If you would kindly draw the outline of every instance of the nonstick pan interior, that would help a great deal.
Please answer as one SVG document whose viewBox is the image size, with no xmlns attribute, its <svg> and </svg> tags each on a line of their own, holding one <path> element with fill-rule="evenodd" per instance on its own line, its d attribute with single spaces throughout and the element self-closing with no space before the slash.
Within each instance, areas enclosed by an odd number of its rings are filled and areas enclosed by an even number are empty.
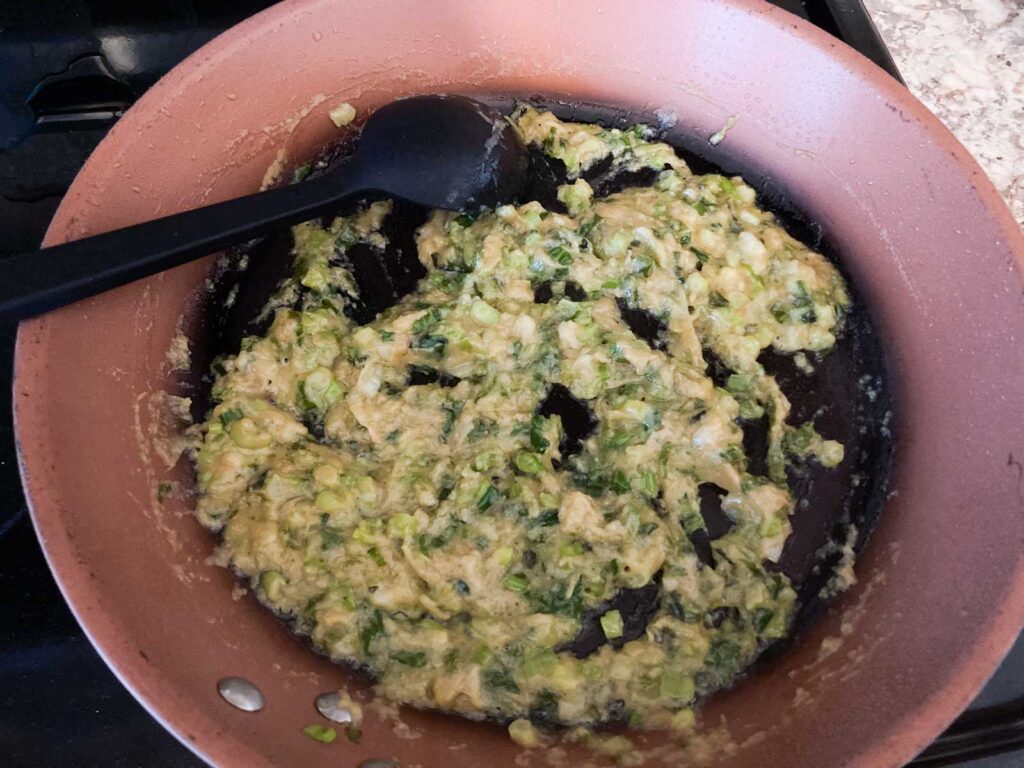
<svg viewBox="0 0 1024 768">
<path fill-rule="evenodd" d="M 794 529 L 777 566 L 791 579 L 798 594 L 798 609 L 791 634 L 767 648 L 756 664 L 766 664 L 783 652 L 824 611 L 831 593 L 828 588 L 845 543 L 859 554 L 880 514 L 884 501 L 892 451 L 892 401 L 883 344 L 869 312 L 843 265 L 843 251 L 819 225 L 805 217 L 771 179 L 763 179 L 740 166 L 720 167 L 707 158 L 709 146 L 702 138 L 673 136 L 669 131 L 665 137 L 695 173 L 742 174 L 758 191 L 758 206 L 774 212 L 790 234 L 827 256 L 846 276 L 853 301 L 839 343 L 826 356 L 810 357 L 812 369 L 797 365 L 793 357 L 766 350 L 760 359 L 792 402 L 791 424 L 813 420 L 821 435 L 844 444 L 846 459 L 832 470 L 811 462 L 786 470 L 796 505 L 791 521 Z M 268 318 L 261 312 L 277 285 L 290 273 L 292 239 L 288 230 L 238 248 L 216 281 L 203 325 L 207 333 L 194 341 L 194 368 L 186 385 L 193 397 L 193 419 L 202 420 L 211 406 L 209 366 L 216 356 L 236 353 L 243 336 L 264 332 Z M 415 231 L 426 218 L 427 210 L 399 202 L 386 222 L 387 259 L 365 245 L 348 251 L 361 296 L 349 310 L 356 322 L 366 322 L 410 291 L 425 272 L 415 255 Z M 556 102 L 533 96 L 527 101 L 550 109 L 561 118 L 621 127 L 643 122 L 657 127 L 657 119 L 605 106 Z M 555 195 L 557 186 L 565 181 L 565 166 L 531 148 L 531 184 L 523 200 L 537 199 L 550 209 L 564 210 Z M 627 638 L 640 635 L 660 596 L 656 582 L 641 589 L 623 591 L 611 602 L 625 617 Z M 601 196 L 625 187 L 651 184 L 653 172 L 612 175 L 601 163 L 583 175 Z M 765 421 L 742 423 L 751 473 L 764 473 L 766 442 Z M 591 428 L 586 413 L 556 397 L 550 408 L 561 415 L 571 443 Z M 712 486 L 702 493 L 702 511 L 713 539 L 729 528 Z M 581 656 L 592 652 L 604 638 L 596 623 L 584 615 L 582 632 L 567 649 Z M 632 311 L 624 317 L 638 335 L 655 341 L 658 321 L 642 312 Z M 312 174 L 343 161 L 352 146 L 351 138 L 325 150 Z M 721 385 L 730 372 L 709 355 L 711 377 Z M 515 99 L 487 99 L 508 113 Z M 695 541 L 698 551 L 710 552 L 707 541 Z"/>
</svg>

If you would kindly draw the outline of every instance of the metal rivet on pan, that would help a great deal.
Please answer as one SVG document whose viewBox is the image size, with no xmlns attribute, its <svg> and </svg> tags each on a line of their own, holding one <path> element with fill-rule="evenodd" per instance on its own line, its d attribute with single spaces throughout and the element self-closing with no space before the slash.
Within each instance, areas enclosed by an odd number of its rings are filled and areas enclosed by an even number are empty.
<svg viewBox="0 0 1024 768">
<path fill-rule="evenodd" d="M 351 723 L 353 719 L 352 714 L 350 710 L 340 705 L 340 696 L 338 692 L 330 692 L 319 695 L 315 701 L 315 705 L 318 712 L 326 718 L 334 722 L 341 723 Z"/>
<path fill-rule="evenodd" d="M 225 677 L 218 682 L 218 690 L 223 699 L 238 709 L 249 712 L 256 712 L 261 710 L 266 703 L 263 694 L 252 682 L 240 677 Z"/>
<path fill-rule="evenodd" d="M 387 759 L 373 758 L 375 759 L 369 759 L 361 763 L 359 768 L 400 768 L 400 764 L 397 760 Z"/>
</svg>

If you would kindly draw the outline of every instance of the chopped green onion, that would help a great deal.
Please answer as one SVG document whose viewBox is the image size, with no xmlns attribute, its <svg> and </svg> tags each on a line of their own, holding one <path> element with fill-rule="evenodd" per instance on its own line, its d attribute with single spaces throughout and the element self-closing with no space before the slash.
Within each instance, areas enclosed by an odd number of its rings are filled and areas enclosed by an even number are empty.
<svg viewBox="0 0 1024 768">
<path fill-rule="evenodd" d="M 326 411 L 341 396 L 342 392 L 340 385 L 336 382 L 329 368 L 322 366 L 310 372 L 302 384 L 302 392 L 307 403 L 313 406 L 317 411 Z"/>
<path fill-rule="evenodd" d="M 325 527 L 321 529 L 321 549 L 332 549 L 338 547 L 344 542 L 344 538 L 341 532 L 334 529 Z"/>
<path fill-rule="evenodd" d="M 517 694 L 520 690 L 508 669 L 500 667 L 490 667 L 485 669 L 482 676 L 484 686 L 492 690 L 502 690 Z"/>
<path fill-rule="evenodd" d="M 617 493 L 627 493 L 630 489 L 630 484 L 628 478 L 622 470 L 616 470 L 611 477 L 610 488 Z"/>
<path fill-rule="evenodd" d="M 572 253 L 562 246 L 556 246 L 548 250 L 548 253 L 553 260 L 564 266 L 571 264 L 573 260 L 573 256 Z"/>
<path fill-rule="evenodd" d="M 303 729 L 303 733 L 310 738 L 323 743 L 332 743 L 338 737 L 335 729 L 316 724 L 307 726 Z"/>
<path fill-rule="evenodd" d="M 626 446 L 633 442 L 636 435 L 632 430 L 613 431 L 608 438 L 607 443 L 610 447 L 617 448 Z"/>
<path fill-rule="evenodd" d="M 752 623 L 756 632 L 762 635 L 765 631 L 774 614 L 772 610 L 763 607 L 759 607 L 754 610 L 752 617 Z"/>
<path fill-rule="evenodd" d="M 256 450 L 269 446 L 273 441 L 271 435 L 261 430 L 259 426 L 250 418 L 242 418 L 232 424 L 228 432 L 232 441 L 242 448 Z"/>
<path fill-rule="evenodd" d="M 524 658 L 522 666 L 522 671 L 525 676 L 541 675 L 548 676 L 552 673 L 557 663 L 557 656 L 551 652 L 546 650 Z"/>
<path fill-rule="evenodd" d="M 529 582 L 523 574 L 509 574 L 503 582 L 505 587 L 510 590 L 520 593 L 525 593 L 529 588 Z"/>
<path fill-rule="evenodd" d="M 714 291 L 709 294 L 708 301 L 708 307 L 715 308 L 725 307 L 729 305 L 728 301 L 721 293 Z"/>
<path fill-rule="evenodd" d="M 221 423 L 225 428 L 229 427 L 232 423 L 241 419 L 244 415 L 241 409 L 235 408 L 231 408 L 222 412 L 219 417 Z"/>
<path fill-rule="evenodd" d="M 558 554 L 559 561 L 579 556 L 583 554 L 585 550 L 581 542 L 577 541 L 572 541 L 561 544 L 559 547 Z"/>
<path fill-rule="evenodd" d="M 281 598 L 281 589 L 285 586 L 286 581 L 282 574 L 276 571 L 265 571 L 260 576 L 260 587 L 269 600 L 275 601 Z"/>
<path fill-rule="evenodd" d="M 540 458 L 536 454 L 524 452 L 519 452 L 514 459 L 517 469 L 526 474 L 539 474 L 543 469 L 543 465 Z"/>
<path fill-rule="evenodd" d="M 425 666 L 427 659 L 425 651 L 396 651 L 390 656 L 394 661 L 407 666 L 418 668 Z"/>
<path fill-rule="evenodd" d="M 534 416 L 531 422 L 529 436 L 531 445 L 536 452 L 543 453 L 549 446 L 549 442 L 542 432 L 543 426 L 545 422 L 544 418 L 540 416 Z"/>
<path fill-rule="evenodd" d="M 415 320 L 412 326 L 412 332 L 415 334 L 422 334 L 438 323 L 443 319 L 445 312 L 441 307 L 432 307 L 424 314 Z"/>
<path fill-rule="evenodd" d="M 559 521 L 559 514 L 557 509 L 548 509 L 543 511 L 535 518 L 531 521 L 534 525 L 542 527 L 557 525 Z"/>
<path fill-rule="evenodd" d="M 612 610 L 601 616 L 600 623 L 606 637 L 610 640 L 614 640 L 622 637 L 624 629 L 623 620 L 621 614 L 618 610 Z"/>
<path fill-rule="evenodd" d="M 709 262 L 711 258 L 709 254 L 702 250 L 691 245 L 690 250 L 696 257 L 700 263 L 705 264 Z"/>
<path fill-rule="evenodd" d="M 376 638 L 384 633 L 383 616 L 379 610 L 374 610 L 370 620 L 361 632 L 360 637 L 364 655 L 369 655 L 372 642 Z"/>
<path fill-rule="evenodd" d="M 681 701 L 690 701 L 695 695 L 695 687 L 693 679 L 674 670 L 667 670 L 662 673 L 659 686 L 659 692 L 662 697 L 683 700 Z"/>
<path fill-rule="evenodd" d="M 411 348 L 427 351 L 439 355 L 443 355 L 447 342 L 447 338 L 439 335 L 425 335 L 414 339 L 410 345 Z"/>
<path fill-rule="evenodd" d="M 501 496 L 500 492 L 492 484 L 488 484 L 478 497 L 476 502 L 477 508 L 481 511 L 485 511 L 495 503 Z"/>
<path fill-rule="evenodd" d="M 581 237 L 589 237 L 595 228 L 599 225 L 602 220 L 600 216 L 596 214 L 590 218 L 579 226 L 578 232 Z"/>
<path fill-rule="evenodd" d="M 327 489 L 319 491 L 314 502 L 317 507 L 321 510 L 328 513 L 341 511 L 345 506 L 344 499 L 334 491 Z"/>
<path fill-rule="evenodd" d="M 379 529 L 379 521 L 375 520 L 362 520 L 359 524 L 353 531 L 352 538 L 356 541 L 363 544 L 372 545 L 376 543 L 376 534 Z"/>
<path fill-rule="evenodd" d="M 497 549 L 494 554 L 494 557 L 499 566 L 504 567 L 508 566 L 513 560 L 515 556 L 514 551 L 511 547 L 504 546 Z"/>
<path fill-rule="evenodd" d="M 640 490 L 646 495 L 653 498 L 658 494 L 658 482 L 654 473 L 647 471 L 642 471 L 640 477 Z"/>
<path fill-rule="evenodd" d="M 720 452 L 720 458 L 729 463 L 735 463 L 739 461 L 743 458 L 743 453 L 741 448 L 736 445 L 731 445 Z"/>
<path fill-rule="evenodd" d="M 418 526 L 417 520 L 410 514 L 403 512 L 397 512 L 388 520 L 387 527 L 389 536 L 396 538 L 405 538 L 416 533 Z"/>
<path fill-rule="evenodd" d="M 473 302 L 470 309 L 470 314 L 477 322 L 487 325 L 494 325 L 500 320 L 500 312 L 491 306 L 487 302 L 478 299 Z"/>
</svg>

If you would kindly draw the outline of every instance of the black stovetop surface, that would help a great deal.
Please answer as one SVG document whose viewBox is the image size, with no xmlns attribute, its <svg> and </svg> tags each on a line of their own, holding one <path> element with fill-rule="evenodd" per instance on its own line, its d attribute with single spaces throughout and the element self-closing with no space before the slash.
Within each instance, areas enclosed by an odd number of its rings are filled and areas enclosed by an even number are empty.
<svg viewBox="0 0 1024 768">
<path fill-rule="evenodd" d="M 68 185 L 88 155 L 119 115 L 176 62 L 223 30 L 271 3 L 258 0 L 153 0 L 143 3 L 120 0 L 1 0 L 0 11 L 0 211 L 0 280 L 3 256 L 36 248 Z M 178 768 L 203 764 L 147 714 L 110 672 L 80 630 L 62 598 L 45 563 L 26 511 L 17 472 L 9 407 L 0 411 L 0 766 L 136 766 Z M 1024 637 L 970 709 L 915 765 L 957 765 L 966 768 L 1006 768 L 1024 765 Z M 858 0 L 775 0 L 775 4 L 806 18 L 864 53 L 899 79 L 898 72 Z M 7 388 L 11 378 L 14 327 L 0 324 L 0 386 Z"/>
</svg>

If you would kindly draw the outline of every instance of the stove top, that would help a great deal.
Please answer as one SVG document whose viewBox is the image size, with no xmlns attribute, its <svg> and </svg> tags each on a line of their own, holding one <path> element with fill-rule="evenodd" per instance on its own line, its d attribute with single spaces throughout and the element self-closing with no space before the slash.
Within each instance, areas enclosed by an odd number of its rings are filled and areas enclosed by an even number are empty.
<svg viewBox="0 0 1024 768">
<path fill-rule="evenodd" d="M 5 0 L 0 9 L 0 162 L 0 276 L 3 256 L 35 248 L 75 173 L 109 128 L 142 93 L 178 61 L 223 30 L 272 3 L 259 0 L 149 0 L 146 4 L 124 0 Z M 17 473 L 10 411 L 0 413 L 0 746 L 6 766 L 146 766 L 150 768 L 189 768 L 203 764 L 150 717 L 114 677 L 81 632 L 50 575 L 26 511 Z M 1024 636 L 970 709 L 912 765 L 917 766 L 957 765 L 966 768 L 1007 768 L 1024 765 Z M 853 46 L 899 79 L 899 74 L 859 0 L 773 0 L 775 4 L 806 19 Z M 0 324 L 0 382 L 5 388 L 11 379 L 14 327 Z"/>
</svg>

